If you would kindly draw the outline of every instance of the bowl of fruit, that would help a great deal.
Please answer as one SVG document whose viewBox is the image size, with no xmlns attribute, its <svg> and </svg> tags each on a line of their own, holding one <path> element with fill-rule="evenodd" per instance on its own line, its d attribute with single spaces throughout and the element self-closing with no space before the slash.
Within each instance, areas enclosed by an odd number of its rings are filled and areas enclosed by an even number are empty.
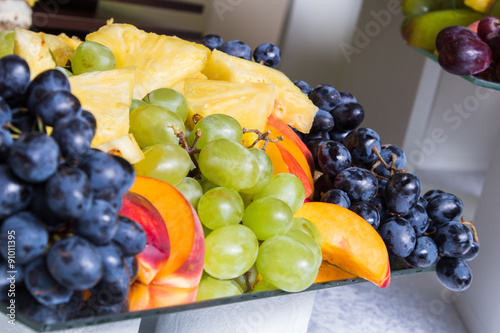
<svg viewBox="0 0 500 333">
<path fill-rule="evenodd" d="M 306 81 L 292 81 L 276 68 L 281 58 L 278 46 L 266 42 L 252 51 L 243 41 L 223 41 L 219 36 L 209 35 L 196 42 L 142 31 L 131 25 L 110 23 L 81 39 L 20 29 L 10 31 L 12 44 L 0 62 L 0 161 L 1 275 L 14 274 L 11 282 L 3 278 L 1 302 L 11 304 L 10 289 L 16 290 L 16 317 L 34 330 L 51 330 L 170 313 L 347 285 L 367 281 L 385 289 L 392 277 L 435 271 L 440 282 L 449 289 L 462 292 L 473 282 L 469 263 L 480 250 L 475 227 L 462 219 L 464 207 L 460 197 L 437 189 L 424 193 L 417 175 L 405 171 L 406 157 L 401 147 L 383 142 L 376 130 L 361 127 L 366 112 L 351 93 L 337 91 L 330 83 L 311 87 Z"/>
</svg>

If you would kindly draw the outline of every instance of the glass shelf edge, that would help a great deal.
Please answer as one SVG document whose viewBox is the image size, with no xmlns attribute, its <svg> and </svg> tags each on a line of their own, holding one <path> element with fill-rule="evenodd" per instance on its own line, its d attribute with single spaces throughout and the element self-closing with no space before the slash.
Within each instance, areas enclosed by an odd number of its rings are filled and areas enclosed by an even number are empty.
<svg viewBox="0 0 500 333">
<path fill-rule="evenodd" d="M 294 294 L 280 290 L 270 290 L 236 296 L 215 299 L 159 308 L 104 316 L 84 318 L 71 320 L 66 322 L 49 325 L 42 325 L 21 314 L 16 314 L 16 320 L 32 329 L 36 332 L 45 332 L 88 327 L 96 325 L 105 324 L 126 320 L 138 319 L 163 315 L 224 305 L 234 304 L 253 300 L 266 299 Z M 361 278 L 315 283 L 300 293 L 308 292 L 337 287 L 347 286 L 355 284 L 369 282 Z M 431 266 L 426 268 L 406 269 L 396 270 L 391 272 L 391 279 L 401 277 L 408 276 L 435 271 L 435 267 Z M 3 306 L 0 312 L 7 314 Z"/>
</svg>

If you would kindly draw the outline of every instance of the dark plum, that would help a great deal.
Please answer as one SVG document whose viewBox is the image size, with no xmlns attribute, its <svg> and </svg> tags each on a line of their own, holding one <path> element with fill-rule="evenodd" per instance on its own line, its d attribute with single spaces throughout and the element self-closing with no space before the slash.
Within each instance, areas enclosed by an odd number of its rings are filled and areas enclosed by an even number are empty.
<svg viewBox="0 0 500 333">
<path fill-rule="evenodd" d="M 438 56 L 438 61 L 441 67 L 446 71 L 452 74 L 459 75 L 473 75 L 485 71 L 490 66 L 492 59 L 492 51 L 488 44 L 480 40 L 461 37 L 448 42 L 443 47 Z"/>
<path fill-rule="evenodd" d="M 500 18 L 495 17 L 491 16 L 486 16 L 481 19 L 478 23 L 477 30 L 477 34 L 479 38 L 485 42 L 487 42 L 491 39 L 500 34 Z"/>
<path fill-rule="evenodd" d="M 479 36 L 474 32 L 466 27 L 462 26 L 448 26 L 440 31 L 436 37 L 436 51 L 439 53 L 445 44 L 455 39 L 463 37 L 469 38 L 476 39 L 480 40 Z"/>
</svg>

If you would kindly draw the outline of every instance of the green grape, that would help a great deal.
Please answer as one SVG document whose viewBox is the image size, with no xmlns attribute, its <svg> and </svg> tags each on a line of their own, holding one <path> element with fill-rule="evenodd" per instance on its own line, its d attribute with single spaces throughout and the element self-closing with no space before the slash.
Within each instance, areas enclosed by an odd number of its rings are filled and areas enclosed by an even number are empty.
<svg viewBox="0 0 500 333">
<path fill-rule="evenodd" d="M 243 294 L 243 290 L 237 282 L 233 280 L 220 280 L 212 277 L 205 273 L 204 273 L 200 281 L 198 288 L 197 294 L 196 301 L 208 300 L 213 299 L 224 297 L 235 296 Z"/>
<path fill-rule="evenodd" d="M 73 73 L 67 69 L 63 67 L 58 66 L 57 65 L 54 69 L 58 70 L 63 73 L 66 77 L 70 77 L 73 76 Z"/>
<path fill-rule="evenodd" d="M 147 104 L 150 104 L 162 106 L 177 114 L 185 123 L 188 113 L 188 105 L 186 100 L 182 94 L 173 89 L 167 88 L 160 88 L 150 92 L 141 100 Z"/>
<path fill-rule="evenodd" d="M 303 203 L 305 198 L 305 191 L 302 181 L 296 176 L 289 173 L 281 173 L 273 176 L 268 184 L 260 191 L 255 194 L 254 201 L 264 197 L 274 197 L 282 200 L 289 205 L 294 215 L 299 210 Z"/>
<path fill-rule="evenodd" d="M 254 194 L 258 192 L 268 184 L 272 178 L 273 174 L 273 166 L 271 160 L 265 151 L 259 148 L 250 148 L 249 151 L 256 157 L 259 168 L 259 175 L 257 183 L 252 187 L 248 189 L 243 189 L 242 192 L 248 193 L 252 193 Z"/>
<path fill-rule="evenodd" d="M 134 136 L 138 144 L 142 148 L 161 143 L 170 143 L 178 145 L 179 143 L 179 139 L 174 132 L 173 126 L 181 131 L 185 130 L 184 124 L 178 115 L 161 106 L 151 105 L 146 104 L 135 109 L 130 114 L 130 126 L 129 130 Z"/>
<path fill-rule="evenodd" d="M 201 185 L 196 179 L 189 177 L 185 177 L 182 181 L 175 186 L 177 190 L 181 192 L 184 196 L 191 204 L 197 210 L 199 200 L 203 194 L 203 190 Z"/>
<path fill-rule="evenodd" d="M 135 109 L 140 106 L 147 105 L 142 100 L 136 99 L 132 99 L 129 111 L 131 112 Z"/>
<path fill-rule="evenodd" d="M 238 277 L 234 279 L 245 292 L 249 291 L 253 289 L 253 285 L 257 282 L 258 274 L 258 272 L 254 264 L 248 271 Z"/>
<path fill-rule="evenodd" d="M 251 194 L 247 193 L 239 192 L 240 196 L 243 200 L 245 208 L 249 206 L 248 205 L 252 203 L 254 194 Z"/>
<path fill-rule="evenodd" d="M 0 33 L 0 58 L 7 55 L 11 55 L 14 53 L 14 49 L 15 31 L 13 30 L 5 30 Z"/>
<path fill-rule="evenodd" d="M 259 240 L 264 240 L 276 235 L 285 235 L 290 229 L 293 222 L 293 214 L 289 206 L 281 200 L 273 197 L 265 197 L 254 201 L 245 209 L 245 213 L 243 217 L 243 224 L 251 229 L 255 234 Z"/>
<path fill-rule="evenodd" d="M 214 188 L 219 187 L 218 185 L 214 183 L 207 179 L 203 179 L 205 180 L 202 180 L 200 184 L 201 184 L 203 192 L 204 193 L 205 193 Z"/>
<path fill-rule="evenodd" d="M 201 134 L 196 144 L 196 149 L 201 149 L 209 142 L 219 139 L 228 139 L 240 143 L 242 139 L 242 128 L 237 120 L 230 116 L 222 114 L 213 114 L 202 118 L 197 122 L 187 139 L 188 144 L 192 146 L 196 136 L 196 132 L 199 130 Z"/>
<path fill-rule="evenodd" d="M 240 224 L 231 224 L 213 230 L 205 239 L 205 259 L 204 268 L 206 272 L 214 278 L 223 279 L 232 279 L 237 277 L 248 271 L 254 265 L 258 252 L 258 241 L 254 233 L 248 228 Z"/>
<path fill-rule="evenodd" d="M 294 229 L 299 230 L 307 234 L 314 239 L 317 244 L 321 247 L 322 245 L 322 238 L 321 233 L 317 227 L 311 222 L 310 221 L 303 218 L 298 217 L 294 217 L 293 223 L 291 228 Z"/>
<path fill-rule="evenodd" d="M 214 230 L 222 226 L 232 224 L 236 224 L 240 223 L 244 213 L 245 212 L 243 200 L 237 192 L 231 189 L 222 187 L 216 187 L 206 192 L 200 199 L 198 205 L 198 215 L 202 224 L 212 230 Z"/>
<path fill-rule="evenodd" d="M 256 283 L 252 291 L 252 292 L 256 292 L 273 290 L 277 290 L 279 288 L 277 288 L 265 280 L 263 279 L 262 279 Z"/>
<path fill-rule="evenodd" d="M 205 238 L 213 231 L 202 224 L 204 235 Z"/>
<path fill-rule="evenodd" d="M 72 72 L 76 75 L 88 72 L 101 71 L 115 69 L 117 68 L 117 61 L 115 56 L 109 48 L 99 43 L 91 41 L 84 41 L 74 51 L 71 61 Z"/>
<path fill-rule="evenodd" d="M 255 186 L 258 180 L 259 172 L 259 167 L 255 156 L 246 148 L 240 144 L 228 139 L 218 139 L 208 143 L 200 152 L 198 161 L 200 170 L 207 179 L 222 187 L 227 187 L 239 191 Z"/>
<path fill-rule="evenodd" d="M 181 182 L 187 175 L 190 169 L 191 164 L 191 160 L 188 153 L 184 149 L 177 145 L 171 144 L 157 144 L 147 149 L 144 153 L 145 158 L 133 165 L 137 175 L 155 178 L 166 182 L 174 186 Z"/>
<path fill-rule="evenodd" d="M 280 236 L 274 236 L 266 240 L 261 244 L 256 262 L 256 266 L 259 273 L 263 278 L 271 284 L 282 290 L 290 292 L 296 292 L 301 291 L 309 287 L 314 281 L 317 275 L 318 271 L 316 264 L 316 259 L 312 251 L 300 242 L 290 237 L 278 235 Z"/>
<path fill-rule="evenodd" d="M 287 236 L 292 238 L 300 242 L 307 247 L 312 251 L 315 257 L 316 261 L 316 269 L 318 269 L 321 264 L 322 260 L 322 254 L 320 245 L 318 245 L 312 237 L 305 233 L 299 230 L 295 229 L 290 229 L 286 235 Z"/>
</svg>

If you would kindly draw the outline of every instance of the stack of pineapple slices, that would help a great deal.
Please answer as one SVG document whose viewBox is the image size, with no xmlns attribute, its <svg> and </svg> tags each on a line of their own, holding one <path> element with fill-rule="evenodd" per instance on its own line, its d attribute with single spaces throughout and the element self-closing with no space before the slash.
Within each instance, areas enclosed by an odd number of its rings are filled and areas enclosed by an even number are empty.
<svg viewBox="0 0 500 333">
<path fill-rule="evenodd" d="M 303 133 L 308 133 L 318 109 L 288 77 L 278 70 L 253 62 L 231 56 L 217 50 L 211 51 L 203 45 L 183 40 L 176 37 L 148 33 L 128 24 L 115 24 L 111 22 L 86 36 L 86 40 L 100 43 L 111 49 L 116 56 L 118 68 L 113 70 L 80 74 L 69 78 L 73 94 L 79 98 L 83 108 L 93 113 L 97 121 L 97 132 L 92 146 L 108 151 L 119 152 L 133 164 L 144 157 L 132 136 L 128 132 L 130 103 L 132 99 L 141 99 L 149 92 L 158 88 L 173 88 L 185 96 L 190 108 L 187 125 L 192 127 L 193 114 L 204 116 L 215 113 L 227 114 L 238 120 L 243 127 L 264 131 L 268 116 L 272 114 Z M 14 52 L 27 60 L 33 77 L 44 70 L 67 65 L 80 41 L 62 34 L 57 36 L 20 29 L 16 29 Z M 244 137 L 244 144 L 251 144 L 251 137 Z"/>
</svg>

